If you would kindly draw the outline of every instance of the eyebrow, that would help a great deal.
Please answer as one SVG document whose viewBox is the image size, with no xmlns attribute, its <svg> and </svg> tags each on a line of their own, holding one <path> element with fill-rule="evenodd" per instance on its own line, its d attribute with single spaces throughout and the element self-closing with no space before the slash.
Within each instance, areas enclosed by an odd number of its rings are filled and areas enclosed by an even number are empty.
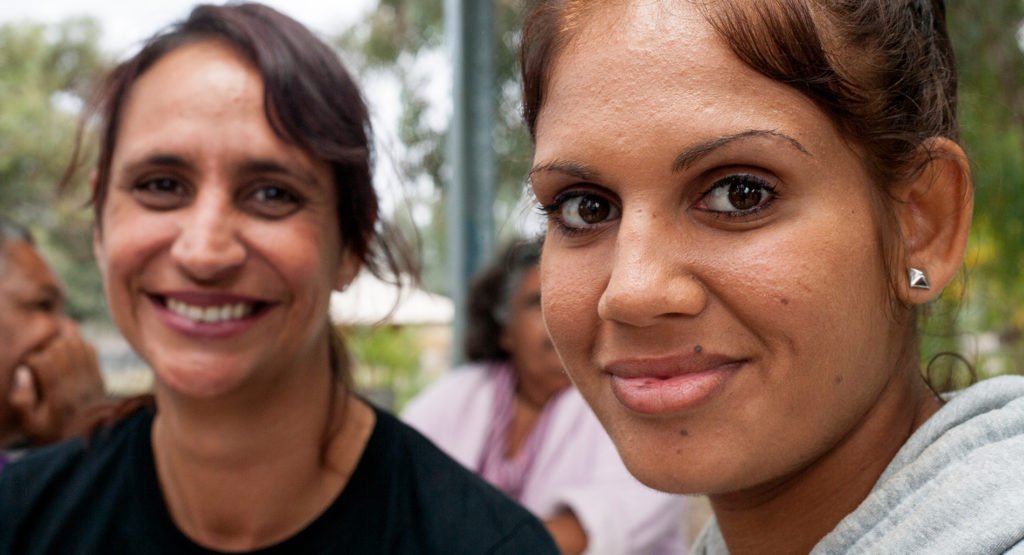
<svg viewBox="0 0 1024 555">
<path fill-rule="evenodd" d="M 258 158 L 246 162 L 240 167 L 241 173 L 268 173 L 292 176 L 306 183 L 316 184 L 317 180 L 312 173 L 291 167 L 272 159 Z M 189 169 L 193 167 L 186 159 L 178 155 L 157 153 L 131 163 L 127 167 L 130 174 L 141 167 L 152 166 L 181 169 Z"/>
<path fill-rule="evenodd" d="M 774 130 L 767 130 L 751 129 L 737 133 L 705 141 L 689 147 L 677 156 L 672 166 L 673 172 L 678 172 L 686 169 L 697 161 L 718 149 L 735 142 L 748 139 L 759 138 L 780 139 L 805 155 L 813 157 L 811 153 L 796 139 L 785 134 Z"/>
<path fill-rule="evenodd" d="M 809 150 L 796 139 L 778 131 L 770 130 L 750 129 L 733 134 L 698 143 L 687 148 L 675 158 L 672 167 L 674 173 L 684 170 L 714 151 L 734 142 L 755 138 L 766 138 L 784 141 L 802 154 L 813 157 Z M 533 167 L 529 172 L 528 179 L 532 179 L 534 174 L 544 172 L 555 172 L 567 174 L 585 181 L 597 181 L 600 173 L 580 163 L 566 160 L 556 160 Z"/>
<path fill-rule="evenodd" d="M 594 181 L 598 180 L 599 174 L 595 171 L 577 162 L 562 160 L 556 160 L 533 167 L 528 174 L 528 179 L 532 179 L 534 174 L 544 172 L 555 172 L 562 173 L 573 176 L 584 181 Z"/>
</svg>

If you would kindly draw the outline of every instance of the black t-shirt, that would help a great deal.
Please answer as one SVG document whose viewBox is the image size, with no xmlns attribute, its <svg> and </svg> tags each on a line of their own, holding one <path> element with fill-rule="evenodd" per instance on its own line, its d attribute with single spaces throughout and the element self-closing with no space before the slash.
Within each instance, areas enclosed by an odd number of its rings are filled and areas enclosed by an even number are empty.
<svg viewBox="0 0 1024 555">
<path fill-rule="evenodd" d="M 377 410 L 377 422 L 363 454 L 347 486 L 323 513 L 297 534 L 280 543 L 251 553 L 266 554 L 403 554 L 426 553 L 463 554 L 557 554 L 557 549 L 541 523 L 531 514 L 442 453 L 426 439 L 388 414 Z M 195 544 L 175 526 L 164 503 L 155 468 L 150 439 L 154 410 L 141 410 L 113 428 L 96 436 L 88 448 L 77 440 L 42 449 L 8 466 L 0 475 L 0 554 L 172 554 L 215 553 Z"/>
</svg>

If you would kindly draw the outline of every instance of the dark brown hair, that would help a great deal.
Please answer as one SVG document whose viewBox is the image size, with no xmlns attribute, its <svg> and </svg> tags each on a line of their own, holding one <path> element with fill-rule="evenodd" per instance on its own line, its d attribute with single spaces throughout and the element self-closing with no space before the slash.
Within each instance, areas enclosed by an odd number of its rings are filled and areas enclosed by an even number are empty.
<svg viewBox="0 0 1024 555">
<path fill-rule="evenodd" d="M 508 360 L 513 356 L 502 348 L 500 338 L 507 323 L 510 302 L 520 284 L 525 273 L 538 266 L 540 260 L 542 240 L 523 241 L 513 241 L 497 255 L 492 263 L 475 276 L 469 292 L 467 312 L 467 328 L 465 342 L 465 358 L 470 362 Z"/>
<path fill-rule="evenodd" d="M 722 2 L 695 1 L 718 34 L 744 63 L 771 79 L 793 87 L 814 101 L 834 122 L 849 141 L 861 150 L 865 165 L 882 188 L 903 182 L 916 174 L 922 164 L 922 149 L 932 137 L 960 138 L 956 113 L 957 79 L 953 52 L 946 30 L 943 0 L 764 0 L 756 2 Z M 591 3 L 574 0 L 543 0 L 534 7 L 524 26 L 520 57 L 523 92 L 523 115 L 531 136 L 535 139 L 537 120 L 544 103 L 547 84 L 554 61 L 572 39 Z"/>
</svg>

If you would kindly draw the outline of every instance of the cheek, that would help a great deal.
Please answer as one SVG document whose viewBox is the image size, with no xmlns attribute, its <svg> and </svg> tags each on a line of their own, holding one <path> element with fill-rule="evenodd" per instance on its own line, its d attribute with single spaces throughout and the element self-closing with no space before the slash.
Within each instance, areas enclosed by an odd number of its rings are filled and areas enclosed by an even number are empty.
<svg viewBox="0 0 1024 555">
<path fill-rule="evenodd" d="M 603 289 L 605 270 L 599 265 L 587 262 L 590 257 L 574 256 L 573 251 L 552 249 L 550 253 L 546 251 L 541 267 L 543 318 L 551 340 L 559 354 L 569 368 L 578 367 L 595 342 L 598 328 L 597 306 Z"/>
</svg>

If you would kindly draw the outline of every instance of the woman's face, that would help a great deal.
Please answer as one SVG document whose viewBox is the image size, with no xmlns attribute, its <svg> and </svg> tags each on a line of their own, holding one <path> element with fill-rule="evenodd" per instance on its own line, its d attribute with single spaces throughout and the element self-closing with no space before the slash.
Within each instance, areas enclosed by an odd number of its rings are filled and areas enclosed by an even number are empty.
<svg viewBox="0 0 1024 555">
<path fill-rule="evenodd" d="M 569 386 L 570 382 L 554 349 L 544 324 L 541 308 L 540 268 L 532 268 L 523 274 L 518 285 L 508 302 L 508 320 L 500 339 L 502 348 L 509 353 L 518 378 L 522 394 L 539 403 L 546 402 L 555 394 Z"/>
<path fill-rule="evenodd" d="M 155 371 L 159 387 L 193 398 L 212 398 L 232 392 L 247 384 L 274 388 L 327 364 L 327 308 L 331 289 L 349 270 L 339 236 L 331 168 L 275 136 L 264 115 L 262 82 L 258 72 L 226 45 L 208 41 L 181 46 L 161 59 L 134 84 L 123 109 L 96 249 L 113 318 L 128 340 Z"/>
<path fill-rule="evenodd" d="M 537 198 L 551 215 L 542 263 L 543 311 L 552 339 L 568 371 L 609 432 L 630 470 L 649 486 L 677 492 L 729 492 L 765 484 L 801 470 L 863 425 L 887 389 L 899 351 L 888 307 L 888 282 L 879 240 L 880 220 L 871 182 L 858 158 L 822 111 L 800 94 L 755 72 L 737 59 L 689 3 L 640 2 L 593 13 L 555 63 L 537 126 L 532 184 Z"/>
</svg>

